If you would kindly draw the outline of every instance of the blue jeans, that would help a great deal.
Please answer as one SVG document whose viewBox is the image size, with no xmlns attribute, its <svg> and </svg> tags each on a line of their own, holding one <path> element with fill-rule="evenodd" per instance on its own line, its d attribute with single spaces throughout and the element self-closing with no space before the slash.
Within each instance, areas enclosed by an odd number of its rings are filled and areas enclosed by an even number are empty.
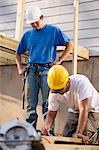
<svg viewBox="0 0 99 150">
<path fill-rule="evenodd" d="M 27 100 L 28 104 L 27 109 L 27 116 L 26 121 L 32 124 L 35 128 L 36 130 L 37 119 L 38 117 L 37 112 L 36 108 L 37 110 L 38 99 L 39 91 L 41 88 L 42 98 L 42 113 L 45 120 L 46 117 L 48 103 L 49 87 L 48 88 L 47 80 L 48 68 L 44 67 L 43 70 L 40 70 L 40 68 L 38 69 L 39 73 L 38 75 L 35 71 L 35 68 L 30 67 L 27 79 Z"/>
</svg>

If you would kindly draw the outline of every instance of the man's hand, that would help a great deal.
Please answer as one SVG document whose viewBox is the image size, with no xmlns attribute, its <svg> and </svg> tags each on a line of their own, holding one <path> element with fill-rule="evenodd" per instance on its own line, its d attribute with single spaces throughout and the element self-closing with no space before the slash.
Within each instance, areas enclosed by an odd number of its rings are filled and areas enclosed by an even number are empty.
<svg viewBox="0 0 99 150">
<path fill-rule="evenodd" d="M 24 78 L 25 74 L 26 73 L 22 70 L 24 69 L 18 69 L 18 72 L 21 77 Z"/>
<path fill-rule="evenodd" d="M 77 135 L 76 133 L 74 137 L 81 138 L 83 142 L 83 143 L 88 144 L 89 140 L 89 137 L 84 135 L 80 133 L 77 133 Z"/>
<path fill-rule="evenodd" d="M 43 127 L 41 130 L 41 134 L 44 135 L 48 136 L 49 134 L 48 130 L 47 129 Z"/>
</svg>

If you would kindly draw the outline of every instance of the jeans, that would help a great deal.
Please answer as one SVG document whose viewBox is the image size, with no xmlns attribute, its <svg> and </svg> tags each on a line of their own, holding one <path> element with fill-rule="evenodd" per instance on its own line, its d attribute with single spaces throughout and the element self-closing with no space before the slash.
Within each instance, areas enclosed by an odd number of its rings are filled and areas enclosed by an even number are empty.
<svg viewBox="0 0 99 150">
<path fill-rule="evenodd" d="M 27 116 L 26 121 L 32 124 L 36 130 L 36 128 L 38 115 L 37 116 L 37 112 L 36 108 L 37 110 L 38 98 L 39 91 L 41 88 L 42 98 L 42 110 L 43 118 L 45 119 L 46 117 L 48 102 L 49 88 L 47 82 L 48 67 L 47 69 L 45 66 L 43 70 L 40 70 L 40 68 L 38 68 L 38 72 L 36 72 L 35 68 L 30 67 L 27 79 L 27 100 L 28 104 L 27 109 Z"/>
</svg>

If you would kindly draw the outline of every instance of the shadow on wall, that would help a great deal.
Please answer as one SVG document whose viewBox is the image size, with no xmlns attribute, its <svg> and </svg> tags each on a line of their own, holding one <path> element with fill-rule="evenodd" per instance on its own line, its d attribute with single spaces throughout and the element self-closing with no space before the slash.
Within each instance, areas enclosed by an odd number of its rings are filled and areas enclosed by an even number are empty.
<svg viewBox="0 0 99 150">
<path fill-rule="evenodd" d="M 0 124 L 2 124 L 6 122 L 6 121 L 18 119 L 22 120 L 25 119 L 26 115 L 26 109 L 23 110 L 22 107 L 22 102 L 20 100 L 13 97 L 1 94 L 0 95 Z M 41 115 L 41 105 L 40 107 L 39 105 L 37 110 L 39 115 L 37 128 L 40 129 L 41 129 L 41 128 L 43 125 L 43 121 Z M 26 104 L 25 105 L 26 107 Z"/>
<path fill-rule="evenodd" d="M 17 119 L 21 120 L 25 120 L 26 114 L 26 105 L 27 105 L 25 102 L 25 108 L 23 111 L 22 106 L 22 102 L 20 100 L 13 97 L 1 94 L 0 95 L 0 124 L 2 124 L 8 121 Z M 57 115 L 55 123 L 55 132 L 57 135 L 61 135 L 62 132 L 64 127 L 64 123 L 66 122 L 66 114 L 67 110 L 66 106 L 62 105 L 61 105 L 60 109 Z M 42 115 L 42 109 L 40 105 L 39 104 L 37 108 L 38 118 L 37 129 L 39 129 L 40 130 L 43 126 L 44 123 Z"/>
<path fill-rule="evenodd" d="M 24 119 L 25 117 L 25 110 L 20 109 L 22 108 L 21 103 L 19 100 L 10 96 L 5 95 L 1 94 L 0 95 L 0 123 L 2 123 L 6 121 L 19 118 L 20 119 Z"/>
</svg>

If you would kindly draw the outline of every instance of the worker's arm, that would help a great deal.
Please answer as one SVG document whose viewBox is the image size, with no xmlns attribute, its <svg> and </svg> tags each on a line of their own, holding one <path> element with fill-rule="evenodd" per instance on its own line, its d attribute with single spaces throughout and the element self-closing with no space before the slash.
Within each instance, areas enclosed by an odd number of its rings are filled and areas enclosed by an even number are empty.
<svg viewBox="0 0 99 150">
<path fill-rule="evenodd" d="M 16 52 L 16 60 L 18 71 L 19 75 L 22 75 L 23 73 L 21 60 L 21 54 L 20 54 Z"/>
<path fill-rule="evenodd" d="M 89 99 L 87 98 L 83 100 L 78 103 L 79 107 L 79 115 L 78 124 L 76 132 L 77 137 L 83 138 L 82 139 L 85 144 L 88 140 L 88 137 L 84 136 L 83 133 L 87 120 L 88 116 L 89 100 Z"/>
<path fill-rule="evenodd" d="M 43 135 L 48 135 L 48 132 L 53 124 L 57 113 L 57 111 L 52 111 L 48 110 L 47 115 L 44 126 L 41 131 Z"/>
<path fill-rule="evenodd" d="M 68 41 L 70 42 L 66 43 L 66 47 L 64 51 L 63 50 L 63 54 L 55 61 L 55 64 L 61 64 L 65 59 L 66 61 L 67 56 L 68 57 L 71 52 L 73 52 L 73 47 L 74 49 L 73 42 L 72 41 Z"/>
</svg>

